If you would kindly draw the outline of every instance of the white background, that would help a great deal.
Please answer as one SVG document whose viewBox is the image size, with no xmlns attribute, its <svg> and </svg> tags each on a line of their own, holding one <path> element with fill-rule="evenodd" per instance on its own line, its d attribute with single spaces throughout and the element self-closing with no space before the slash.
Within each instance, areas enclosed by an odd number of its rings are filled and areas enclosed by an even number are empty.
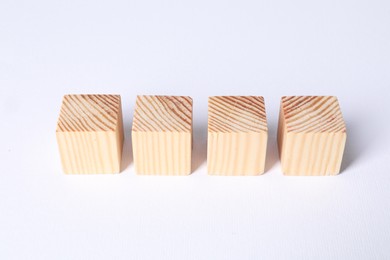
<svg viewBox="0 0 390 260">
<path fill-rule="evenodd" d="M 334 0 L 320 1 L 300 0 L 238 1 L 204 0 L 190 1 L 176 0 L 98 1 L 0 0 L 0 259 L 390 259 L 390 251 L 389 90 L 390 84 L 390 2 L 386 0 Z M 280 97 L 284 95 L 309 95 L 337 95 L 349 131 L 341 175 L 334 177 L 284 177 L 281 172 L 275 141 Z M 114 175 L 70 176 L 62 173 L 55 136 L 55 129 L 62 96 L 70 93 L 109 93 L 122 95 L 126 136 L 122 173 Z M 194 173 L 187 177 L 148 177 L 135 175 L 131 152 L 130 131 L 136 94 L 190 95 L 194 100 Z M 269 127 L 269 140 L 266 173 L 258 177 L 211 177 L 206 174 L 207 97 L 211 95 L 261 95 L 265 97 Z"/>
</svg>

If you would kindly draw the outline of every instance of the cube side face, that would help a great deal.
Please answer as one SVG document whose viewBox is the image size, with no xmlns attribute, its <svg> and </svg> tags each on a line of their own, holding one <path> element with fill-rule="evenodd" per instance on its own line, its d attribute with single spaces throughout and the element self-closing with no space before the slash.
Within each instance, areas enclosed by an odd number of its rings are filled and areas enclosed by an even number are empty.
<svg viewBox="0 0 390 260">
<path fill-rule="evenodd" d="M 119 128 L 118 131 L 92 132 L 58 132 L 56 133 L 63 169 L 66 174 L 83 174 L 106 173 L 120 173 L 121 156 L 121 152 L 122 143 L 117 142 L 119 134 Z"/>
<path fill-rule="evenodd" d="M 122 111 L 121 106 L 121 102 L 119 99 L 119 110 L 117 122 L 117 126 L 115 130 L 116 136 L 117 152 L 117 156 L 119 159 L 119 163 L 121 166 L 121 161 L 123 149 L 124 138 L 123 119 Z M 120 173 L 120 170 L 119 171 Z"/>
<path fill-rule="evenodd" d="M 337 133 L 287 133 L 284 138 L 285 139 L 282 148 L 282 169 L 285 175 L 296 176 L 320 176 L 337 175 L 340 171 L 341 164 L 346 140 L 346 132 L 339 132 Z"/>
<path fill-rule="evenodd" d="M 281 101 L 279 116 L 278 128 L 277 133 L 277 138 L 278 148 L 280 160 L 282 160 L 283 156 L 283 150 L 284 136 L 286 135 L 286 131 L 284 115 L 283 110 L 283 104 Z"/>
<path fill-rule="evenodd" d="M 191 155 L 192 133 L 186 132 L 146 132 L 132 131 L 133 155 L 136 173 L 140 175 L 189 175 L 191 172 Z"/>
<path fill-rule="evenodd" d="M 264 174 L 268 134 L 264 131 L 256 133 L 226 133 L 208 132 L 208 139 L 207 162 L 208 175 L 237 176 L 250 176 Z"/>
</svg>

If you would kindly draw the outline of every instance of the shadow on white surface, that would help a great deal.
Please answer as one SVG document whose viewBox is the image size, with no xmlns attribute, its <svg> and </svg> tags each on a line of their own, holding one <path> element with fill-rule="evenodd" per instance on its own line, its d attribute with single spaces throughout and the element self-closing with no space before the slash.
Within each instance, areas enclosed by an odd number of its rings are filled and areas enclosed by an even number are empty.
<svg viewBox="0 0 390 260">
<path fill-rule="evenodd" d="M 371 144 L 373 144 L 373 138 L 368 139 L 364 132 L 362 132 L 363 126 L 359 125 L 359 121 L 361 123 L 366 122 L 366 120 L 362 118 L 357 118 L 354 120 L 346 120 L 347 136 L 345 148 L 342 162 L 340 172 L 340 174 L 346 173 L 349 168 L 353 165 L 357 163 L 362 156 L 368 149 Z"/>
<path fill-rule="evenodd" d="M 124 138 L 122 154 L 121 169 L 121 174 L 124 171 L 131 165 L 132 161 L 132 148 L 131 129 L 131 124 L 128 124 L 124 123 Z"/>
<path fill-rule="evenodd" d="M 202 124 L 198 125 L 194 125 L 193 134 L 193 141 L 192 160 L 192 175 L 198 169 L 206 162 L 207 156 L 207 124 Z"/>
</svg>

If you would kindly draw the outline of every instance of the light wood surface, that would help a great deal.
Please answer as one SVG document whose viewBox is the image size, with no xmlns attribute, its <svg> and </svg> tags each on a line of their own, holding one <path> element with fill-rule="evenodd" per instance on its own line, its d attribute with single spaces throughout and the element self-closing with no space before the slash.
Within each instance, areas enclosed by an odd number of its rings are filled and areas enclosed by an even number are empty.
<svg viewBox="0 0 390 260">
<path fill-rule="evenodd" d="M 343 155 L 346 139 L 346 127 L 341 112 L 337 98 L 333 96 L 291 96 L 287 97 L 282 97 L 279 120 L 278 135 L 279 154 L 281 159 L 282 169 L 285 175 L 334 175 L 339 174 Z"/>
<path fill-rule="evenodd" d="M 208 174 L 213 175 L 229 175 L 233 176 L 246 175 L 258 175 L 264 173 L 268 132 L 264 102 L 263 97 L 257 96 L 215 96 L 209 97 L 208 106 L 208 141 L 207 162 Z"/>
<path fill-rule="evenodd" d="M 116 173 L 120 172 L 123 141 L 123 127 L 121 105 L 121 100 L 119 95 L 64 95 L 57 125 L 56 134 L 64 173 L 71 174 Z"/>
<path fill-rule="evenodd" d="M 191 173 L 192 126 L 192 98 L 183 96 L 138 96 L 136 102 L 132 131 L 132 139 L 134 163 L 137 174 L 146 175 L 187 175 Z"/>
</svg>

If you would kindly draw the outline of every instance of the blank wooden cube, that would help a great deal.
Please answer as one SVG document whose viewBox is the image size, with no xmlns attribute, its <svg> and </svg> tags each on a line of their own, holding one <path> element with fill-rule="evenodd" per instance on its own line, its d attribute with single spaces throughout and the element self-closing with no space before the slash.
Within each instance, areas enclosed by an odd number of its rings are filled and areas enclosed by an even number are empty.
<svg viewBox="0 0 390 260">
<path fill-rule="evenodd" d="M 184 96 L 138 96 L 136 102 L 132 131 L 132 139 L 134 163 L 137 174 L 146 175 L 187 175 L 191 173 L 192 126 L 192 98 Z"/>
<path fill-rule="evenodd" d="M 208 106 L 208 141 L 207 162 L 208 174 L 213 175 L 259 175 L 264 173 L 268 132 L 264 101 L 263 97 L 257 96 L 216 96 L 209 97 Z"/>
<path fill-rule="evenodd" d="M 279 153 L 281 158 L 282 168 L 285 175 L 301 175 L 305 176 L 309 175 L 335 175 L 339 173 L 346 140 L 346 127 L 342 116 L 337 98 L 333 96 L 291 96 L 287 97 L 282 97 L 281 103 L 278 134 Z"/>
<path fill-rule="evenodd" d="M 123 141 L 123 128 L 121 106 L 121 100 L 119 95 L 64 95 L 62 105 L 57 125 L 56 134 L 64 173 L 71 174 L 114 173 L 120 172 Z"/>
</svg>

